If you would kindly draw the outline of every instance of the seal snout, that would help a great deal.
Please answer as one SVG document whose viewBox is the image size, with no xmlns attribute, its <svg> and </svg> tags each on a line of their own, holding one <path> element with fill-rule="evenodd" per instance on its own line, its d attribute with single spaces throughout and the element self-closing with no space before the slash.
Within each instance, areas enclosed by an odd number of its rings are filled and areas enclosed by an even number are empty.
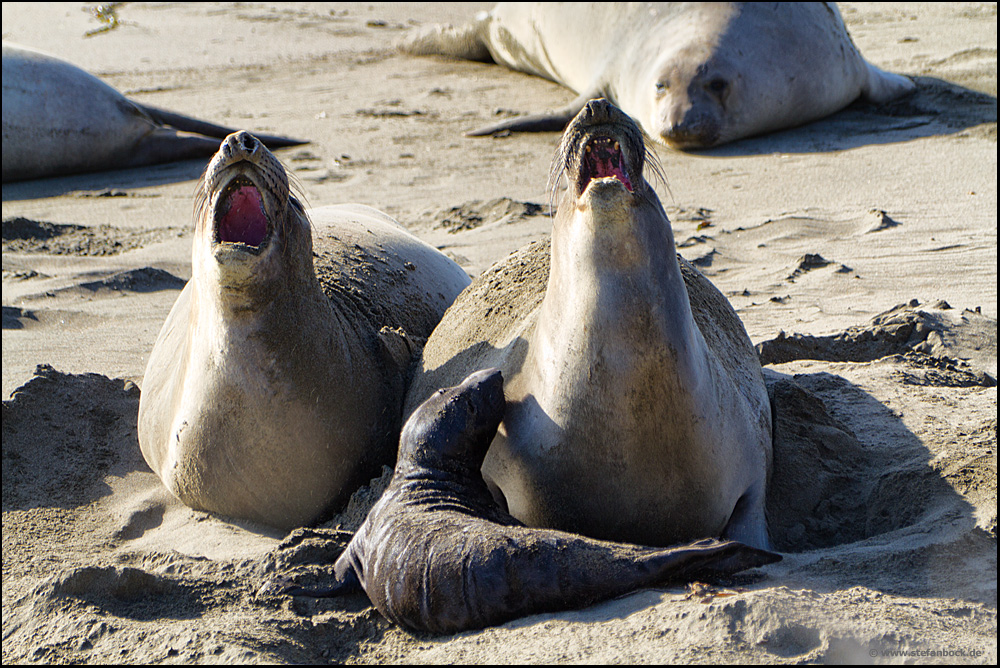
<svg viewBox="0 0 1000 668">
<path fill-rule="evenodd" d="M 623 112 L 604 98 L 597 98 L 589 101 L 574 121 L 588 125 L 594 125 L 616 123 L 631 122 L 631 119 Z"/>
<path fill-rule="evenodd" d="M 249 154 L 253 154 L 257 149 L 259 143 L 254 136 L 245 131 L 241 131 L 235 134 L 235 140 L 239 143 L 243 150 Z"/>
<path fill-rule="evenodd" d="M 674 112 L 668 112 L 664 120 L 660 134 L 662 141 L 667 145 L 676 149 L 688 149 L 707 148 L 713 146 L 719 142 L 721 131 L 719 111 L 721 106 L 718 100 L 712 98 L 707 100 L 701 100 L 691 105 L 682 115 Z"/>
<path fill-rule="evenodd" d="M 478 414 L 486 416 L 491 422 L 494 418 L 498 424 L 501 420 L 506 404 L 503 392 L 503 378 L 500 368 L 489 368 L 470 375 L 461 387 L 471 392 Z"/>
<path fill-rule="evenodd" d="M 214 243 L 232 244 L 239 248 L 256 253 L 261 250 L 269 238 L 272 226 L 269 222 L 272 215 L 280 216 L 289 196 L 288 178 L 283 166 L 261 141 L 248 132 L 240 131 L 227 135 L 206 171 L 205 180 L 205 197 L 213 205 Z"/>
<path fill-rule="evenodd" d="M 634 193 L 642 178 L 642 169 L 646 154 L 642 133 L 637 124 L 626 114 L 603 98 L 589 101 L 566 130 L 560 152 L 555 160 L 564 160 L 563 168 L 575 185 L 577 196 L 582 195 L 593 181 L 599 181 L 611 184 L 617 183 L 630 193 Z"/>
<path fill-rule="evenodd" d="M 467 435 L 473 440 L 478 440 L 485 435 L 487 436 L 486 444 L 491 441 L 502 419 L 506 405 L 503 389 L 503 378 L 499 368 L 491 368 L 470 374 L 460 385 L 446 392 L 452 399 L 461 403 L 465 410 L 464 422 Z M 481 453 L 485 456 L 485 447 Z"/>
<path fill-rule="evenodd" d="M 686 149 L 709 148 L 719 142 L 720 132 L 718 123 L 706 114 L 702 114 L 690 119 L 686 118 L 679 123 L 666 125 L 661 133 L 662 139 L 666 145 L 676 149 Z"/>
</svg>

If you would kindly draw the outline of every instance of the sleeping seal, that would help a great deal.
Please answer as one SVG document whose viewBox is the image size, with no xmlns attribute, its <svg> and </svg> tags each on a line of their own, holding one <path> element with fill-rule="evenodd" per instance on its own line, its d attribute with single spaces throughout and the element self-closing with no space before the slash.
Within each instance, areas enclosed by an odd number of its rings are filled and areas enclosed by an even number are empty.
<svg viewBox="0 0 1000 668">
<path fill-rule="evenodd" d="M 642 173 L 647 154 L 639 126 L 605 99 L 589 102 L 565 132 L 553 164 L 554 176 L 567 175 L 569 184 L 553 223 L 551 246 L 536 244 L 513 254 L 483 274 L 456 300 L 425 346 L 420 370 L 407 399 L 406 414 L 438 388 L 455 384 L 474 370 L 496 366 L 507 379 L 507 412 L 482 470 L 496 497 L 514 517 L 528 525 L 575 532 L 600 539 L 663 546 L 709 536 L 722 536 L 765 549 L 769 544 L 763 505 L 771 457 L 771 410 L 757 355 L 735 311 L 714 286 L 676 253 L 670 222 Z"/>
<path fill-rule="evenodd" d="M 857 50 L 834 3 L 514 3 L 502 3 L 464 27 L 433 26 L 410 37 L 400 48 L 412 54 L 436 54 L 497 63 L 560 83 L 579 94 L 575 100 L 555 113 L 515 118 L 470 134 L 489 134 L 502 130 L 561 131 L 590 98 L 606 97 L 635 119 L 651 138 L 678 149 L 704 148 L 771 131 L 796 126 L 830 115 L 861 97 L 881 105 L 915 89 L 912 81 L 869 64 Z"/>
<path fill-rule="evenodd" d="M 139 409 L 138 438 L 145 459 L 173 494 L 193 508 L 253 520 L 286 530 L 310 522 L 341 501 L 394 458 L 412 355 L 420 348 L 412 339 L 427 337 L 455 296 L 469 283 L 468 275 L 445 255 L 416 239 L 383 213 L 355 204 L 305 210 L 290 192 L 287 174 L 278 160 L 251 134 L 242 131 L 226 138 L 201 180 L 193 251 L 192 276 L 170 312 L 155 343 L 145 372 Z"/>
<path fill-rule="evenodd" d="M 2 181 L 7 182 L 85 172 L 127 168 L 212 155 L 218 150 L 219 141 L 235 130 L 130 101 L 113 88 L 76 66 L 46 54 L 4 42 L 2 46 Z M 271 148 L 304 143 L 294 139 L 258 135 Z"/>
<path fill-rule="evenodd" d="M 501 371 L 489 369 L 470 375 L 460 386 L 437 392 L 413 413 L 402 431 L 398 460 L 391 483 L 335 564 L 336 585 L 328 589 L 288 588 L 283 578 L 265 585 L 265 591 L 281 590 L 292 595 L 333 596 L 362 587 L 378 610 L 388 619 L 411 630 L 450 633 L 499 624 L 525 615 L 581 607 L 644 587 L 732 573 L 778 561 L 781 556 L 731 541 L 704 540 L 671 548 L 653 548 L 594 540 L 559 531 L 527 528 L 496 506 L 479 470 L 505 409 Z"/>
</svg>

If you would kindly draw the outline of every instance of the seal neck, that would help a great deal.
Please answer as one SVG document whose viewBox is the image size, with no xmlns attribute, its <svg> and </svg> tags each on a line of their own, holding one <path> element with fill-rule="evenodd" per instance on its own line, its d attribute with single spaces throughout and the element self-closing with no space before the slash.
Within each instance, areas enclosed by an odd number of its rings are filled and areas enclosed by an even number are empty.
<svg viewBox="0 0 1000 668">
<path fill-rule="evenodd" d="M 235 317 L 245 313 L 259 313 L 277 301 L 297 300 L 302 295 L 320 292 L 313 267 L 311 234 L 308 221 L 303 214 L 290 206 L 280 228 L 260 252 L 250 252 L 238 245 L 220 244 L 212 238 L 210 226 L 200 225 L 195 240 L 192 259 L 193 273 L 198 279 L 197 284 L 205 304 L 210 304 L 225 317 Z"/>
<path fill-rule="evenodd" d="M 583 382 L 597 372 L 618 373 L 610 367 L 635 368 L 668 350 L 674 373 L 686 378 L 698 377 L 705 363 L 706 346 L 695 324 L 686 288 L 680 269 L 670 224 L 651 188 L 643 182 L 645 196 L 624 198 L 627 202 L 591 197 L 574 198 L 569 192 L 562 202 L 553 227 L 550 277 L 528 353 L 527 368 L 554 387 L 567 382 Z"/>
</svg>

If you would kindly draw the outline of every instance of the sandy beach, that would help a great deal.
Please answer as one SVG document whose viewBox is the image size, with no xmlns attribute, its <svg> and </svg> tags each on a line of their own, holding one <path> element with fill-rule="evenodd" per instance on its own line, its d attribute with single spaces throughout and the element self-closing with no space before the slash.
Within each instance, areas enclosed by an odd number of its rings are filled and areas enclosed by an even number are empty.
<svg viewBox="0 0 1000 668">
<path fill-rule="evenodd" d="M 191 271 L 194 189 L 207 160 L 3 184 L 3 223 L 3 663 L 398 663 L 748 663 L 996 663 L 997 16 L 995 3 L 842 3 L 841 12 L 855 42 L 870 63 L 914 79 L 917 93 L 882 108 L 860 103 L 812 124 L 697 153 L 656 149 L 667 181 L 656 186 L 681 252 L 729 298 L 761 356 L 767 381 L 782 397 L 768 510 L 772 538 L 785 559 L 724 586 L 644 590 L 579 611 L 530 616 L 498 627 L 451 636 L 413 635 L 384 620 L 363 595 L 326 601 L 256 595 L 275 572 L 295 572 L 303 582 L 321 581 L 339 550 L 330 529 L 356 529 L 380 487 L 361 489 L 345 512 L 321 527 L 289 534 L 191 510 L 172 497 L 141 458 L 135 420 L 145 367 L 158 332 Z M 488 3 L 126 3 L 110 30 L 84 4 L 3 3 L 3 40 L 46 51 L 88 70 L 136 101 L 240 128 L 307 139 L 310 143 L 277 151 L 310 207 L 355 201 L 381 209 L 476 276 L 514 250 L 551 234 L 546 177 L 559 137 L 555 132 L 468 139 L 462 133 L 508 115 L 554 109 L 576 97 L 568 88 L 489 64 L 400 55 L 393 45 L 419 25 L 467 20 Z M 819 400 L 830 420 L 801 430 Z"/>
</svg>

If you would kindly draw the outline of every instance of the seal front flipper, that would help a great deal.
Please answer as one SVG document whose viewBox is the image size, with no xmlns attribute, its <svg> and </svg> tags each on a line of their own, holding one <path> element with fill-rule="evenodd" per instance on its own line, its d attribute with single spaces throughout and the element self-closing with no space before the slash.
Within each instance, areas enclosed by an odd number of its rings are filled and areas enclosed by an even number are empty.
<svg viewBox="0 0 1000 668">
<path fill-rule="evenodd" d="M 520 132 L 562 132 L 570 122 L 584 107 L 592 99 L 603 97 L 599 89 L 594 89 L 579 96 L 562 108 L 551 112 L 517 117 L 495 124 L 482 127 L 465 133 L 468 137 L 492 135 L 503 131 Z"/>
<path fill-rule="evenodd" d="M 329 587 L 302 587 L 298 585 L 290 578 L 286 576 L 277 576 L 268 581 L 259 591 L 258 595 L 276 595 L 305 596 L 315 598 L 326 598 L 342 596 L 363 591 L 362 586 L 354 570 L 349 568 L 338 574 L 337 580 Z"/>
</svg>

